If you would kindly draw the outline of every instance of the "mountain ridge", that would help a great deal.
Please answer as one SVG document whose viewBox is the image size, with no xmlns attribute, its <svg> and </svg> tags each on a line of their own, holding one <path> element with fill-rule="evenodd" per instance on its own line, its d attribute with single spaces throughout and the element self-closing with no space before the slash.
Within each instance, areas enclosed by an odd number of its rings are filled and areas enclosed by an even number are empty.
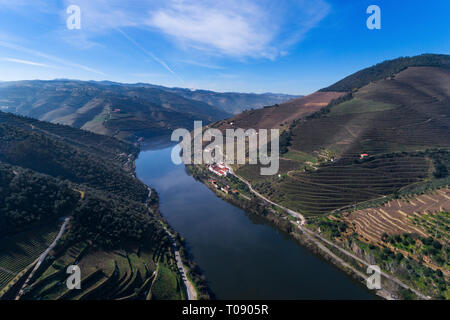
<svg viewBox="0 0 450 320">
<path fill-rule="evenodd" d="M 325 88 L 318 90 L 321 91 L 344 91 L 349 92 L 368 84 L 371 82 L 394 76 L 409 67 L 431 67 L 435 66 L 447 69 L 450 69 L 450 55 L 440 54 L 422 54 L 422 55 L 402 57 L 384 61 L 375 65 L 363 69 L 352 74 Z"/>
<path fill-rule="evenodd" d="M 140 140 L 169 135 L 175 128 L 183 128 L 192 129 L 194 120 L 200 120 L 206 123 L 227 118 L 232 115 L 222 107 L 217 107 L 210 104 L 218 99 L 224 104 L 234 104 L 234 97 L 250 97 L 258 103 L 252 107 L 261 107 L 265 102 L 282 101 L 287 100 L 293 96 L 266 94 L 258 95 L 254 94 L 216 93 L 209 91 L 191 91 L 187 89 L 173 89 L 147 84 L 124 84 L 107 81 L 88 81 L 59 79 L 60 80 L 26 80 L 10 82 L 4 82 L 0 84 L 0 111 L 6 111 L 56 123 L 69 125 L 133 142 Z M 213 101 L 202 102 L 204 94 L 213 95 Z M 240 106 L 236 105 L 233 110 L 240 110 Z M 193 99 L 192 94 L 201 95 Z M 224 103 L 224 99 L 232 102 Z M 225 95 L 225 98 L 216 98 Z"/>
</svg>

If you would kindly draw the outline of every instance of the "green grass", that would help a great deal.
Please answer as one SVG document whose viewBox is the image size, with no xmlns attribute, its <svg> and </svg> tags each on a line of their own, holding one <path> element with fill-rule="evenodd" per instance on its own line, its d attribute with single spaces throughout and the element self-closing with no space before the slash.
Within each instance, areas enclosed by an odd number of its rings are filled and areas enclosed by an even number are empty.
<svg viewBox="0 0 450 320">
<path fill-rule="evenodd" d="M 160 264 L 159 269 L 158 276 L 152 288 L 152 299 L 157 300 L 179 300 L 180 298 L 179 282 L 178 282 L 176 273 L 166 266 L 167 265 Z"/>
<path fill-rule="evenodd" d="M 318 160 L 315 157 L 307 153 L 295 150 L 291 150 L 281 156 L 284 158 L 291 159 L 291 160 L 298 161 L 303 163 L 306 162 L 310 162 L 314 163 Z"/>
<path fill-rule="evenodd" d="M 397 107 L 397 105 L 380 102 L 358 98 L 354 98 L 339 104 L 332 107 L 330 113 L 327 115 L 331 116 L 347 114 L 361 113 L 382 111 L 389 110 Z"/>
<path fill-rule="evenodd" d="M 248 181 L 252 182 L 257 181 L 266 181 L 269 176 L 262 176 L 260 173 L 261 167 L 268 167 L 268 165 L 261 166 L 260 164 L 252 165 L 247 164 L 239 168 L 236 173 L 241 176 Z M 281 159 L 279 161 L 279 170 L 277 174 L 281 174 L 282 175 L 290 171 L 294 170 L 298 170 L 304 167 L 297 161 Z"/>
</svg>

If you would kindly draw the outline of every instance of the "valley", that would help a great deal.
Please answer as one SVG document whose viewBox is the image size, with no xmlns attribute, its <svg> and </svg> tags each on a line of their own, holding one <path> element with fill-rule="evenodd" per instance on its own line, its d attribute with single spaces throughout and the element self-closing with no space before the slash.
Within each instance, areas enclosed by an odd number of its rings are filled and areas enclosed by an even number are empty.
<svg viewBox="0 0 450 320">
<path fill-rule="evenodd" d="M 320 259 L 324 259 L 360 282 L 365 282 L 367 266 L 377 264 L 382 270 L 382 289 L 374 292 L 385 299 L 449 299 L 448 229 L 450 150 L 449 128 L 450 62 L 446 55 L 422 55 L 384 62 L 356 73 L 331 86 L 306 96 L 242 112 L 208 104 L 218 98 L 219 94 L 185 91 L 143 84 L 125 85 L 108 82 L 49 81 L 2 83 L 0 89 L 3 109 L 23 116 L 0 112 L 0 173 L 1 177 L 0 220 L 0 297 L 4 299 L 68 299 L 167 300 L 225 298 L 311 298 L 328 299 L 337 296 L 353 299 L 374 297 L 355 282 L 343 278 Z M 280 129 L 280 171 L 274 176 L 260 176 L 260 165 L 231 165 L 231 175 L 219 177 L 202 164 L 176 168 L 169 163 L 170 147 L 145 150 L 178 127 L 192 128 L 193 119 L 204 121 L 209 129 Z M 74 263 L 83 270 L 82 291 L 70 291 L 65 285 L 66 267 Z M 322 275 L 337 286 L 320 292 L 316 287 L 323 279 L 307 279 L 314 268 L 322 269 Z M 287 279 L 300 286 L 308 284 L 307 291 L 286 290 Z M 304 259 L 308 260 L 305 276 L 300 276 L 298 270 Z M 270 265 L 266 260 L 267 247 L 275 259 Z M 67 224 L 64 233 L 56 237 L 64 220 Z M 271 233 L 278 229 L 283 232 L 283 240 Z M 279 275 L 267 281 L 267 272 Z M 257 245 L 263 234 L 268 240 Z M 247 283 L 247 291 L 240 288 L 243 282 Z M 230 224 L 217 229 L 224 221 Z"/>
<path fill-rule="evenodd" d="M 207 123 L 229 117 L 237 109 L 230 109 L 230 106 L 235 106 L 236 99 L 240 99 L 240 110 L 244 108 L 258 108 L 276 102 L 283 102 L 290 99 L 289 95 L 221 93 L 192 91 L 187 89 L 175 88 L 169 88 L 146 84 L 126 84 L 104 81 L 99 82 L 91 81 L 63 80 L 43 81 L 28 81 L 6 82 L 0 83 L 0 110 L 55 123 L 67 125 L 133 142 L 150 141 L 155 138 L 167 136 L 176 128 L 183 128 L 192 129 L 194 120 L 200 120 Z M 214 97 L 209 99 L 205 95 Z"/>
</svg>

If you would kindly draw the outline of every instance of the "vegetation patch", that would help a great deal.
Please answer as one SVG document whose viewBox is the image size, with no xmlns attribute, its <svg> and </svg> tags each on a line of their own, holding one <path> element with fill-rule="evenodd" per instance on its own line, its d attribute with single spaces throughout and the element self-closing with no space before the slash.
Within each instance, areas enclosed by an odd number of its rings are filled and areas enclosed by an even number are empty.
<svg viewBox="0 0 450 320">
<path fill-rule="evenodd" d="M 361 113 L 382 111 L 389 110 L 395 108 L 396 106 L 392 104 L 357 98 L 353 98 L 353 99 L 346 101 L 335 106 L 330 110 L 329 116 L 341 115 L 346 114 Z"/>
</svg>

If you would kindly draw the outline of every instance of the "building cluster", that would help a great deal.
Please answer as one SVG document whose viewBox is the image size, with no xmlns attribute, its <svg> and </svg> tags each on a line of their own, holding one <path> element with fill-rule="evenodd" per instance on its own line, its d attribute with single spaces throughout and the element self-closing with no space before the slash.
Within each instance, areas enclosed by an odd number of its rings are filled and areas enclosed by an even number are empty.
<svg viewBox="0 0 450 320">
<path fill-rule="evenodd" d="M 216 164 L 212 164 L 208 166 L 208 169 L 217 175 L 225 177 L 229 174 L 230 170 L 224 163 L 218 163 Z"/>
<path fill-rule="evenodd" d="M 222 191 L 223 192 L 227 194 L 231 194 L 236 195 L 240 192 L 237 191 L 239 190 L 233 189 L 228 185 L 224 185 L 222 186 L 218 184 L 216 180 L 212 179 L 214 180 L 211 180 L 211 184 L 217 189 Z"/>
</svg>

